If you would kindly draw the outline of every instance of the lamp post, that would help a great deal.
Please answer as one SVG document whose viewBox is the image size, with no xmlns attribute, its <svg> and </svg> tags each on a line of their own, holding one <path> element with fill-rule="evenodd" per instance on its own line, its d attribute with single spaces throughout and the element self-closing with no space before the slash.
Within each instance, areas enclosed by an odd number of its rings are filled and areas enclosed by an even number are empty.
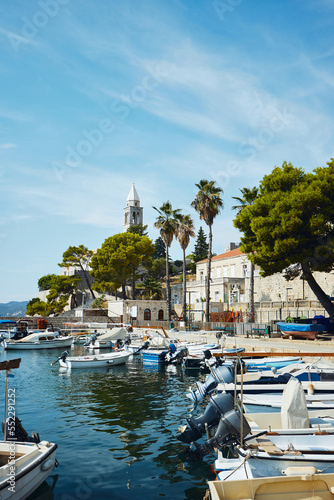
<svg viewBox="0 0 334 500">
<path fill-rule="evenodd" d="M 188 331 L 190 331 L 190 325 L 191 319 L 190 321 L 191 304 L 191 293 L 193 293 L 193 291 L 188 291 L 188 323 L 187 321 L 188 325 Z"/>
<path fill-rule="evenodd" d="M 291 287 L 286 287 L 286 298 L 287 314 L 287 319 L 289 316 L 289 307 L 288 292 L 289 290 L 293 290 L 292 289 Z"/>
</svg>

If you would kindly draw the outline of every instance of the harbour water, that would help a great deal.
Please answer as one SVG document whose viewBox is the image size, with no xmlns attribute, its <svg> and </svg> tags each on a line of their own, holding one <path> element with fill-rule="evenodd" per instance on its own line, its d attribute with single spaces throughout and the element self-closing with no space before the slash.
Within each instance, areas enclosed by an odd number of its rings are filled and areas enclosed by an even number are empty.
<svg viewBox="0 0 334 500">
<path fill-rule="evenodd" d="M 215 455 L 205 457 L 201 462 L 185 463 L 183 454 L 186 445 L 176 440 L 177 430 L 191 412 L 195 414 L 202 413 L 203 407 L 195 408 L 185 394 L 198 378 L 198 374 L 188 374 L 179 367 L 160 366 L 143 364 L 139 359 L 130 360 L 127 365 L 104 369 L 61 371 L 58 365 L 50 366 L 62 351 L 57 349 L 33 351 L 4 351 L 1 347 L 0 360 L 21 358 L 20 369 L 13 370 L 14 378 L 8 378 L 8 386 L 15 390 L 15 411 L 27 432 L 37 431 L 41 438 L 58 444 L 57 457 L 59 465 L 29 500 L 100 500 L 137 499 L 154 500 L 162 498 L 202 500 L 207 488 L 207 481 L 215 479 L 210 467 Z M 83 346 L 75 346 L 70 352 L 76 356 L 85 352 Z M 3 372 L 1 376 L 3 395 L 5 390 L 5 378 Z"/>
</svg>

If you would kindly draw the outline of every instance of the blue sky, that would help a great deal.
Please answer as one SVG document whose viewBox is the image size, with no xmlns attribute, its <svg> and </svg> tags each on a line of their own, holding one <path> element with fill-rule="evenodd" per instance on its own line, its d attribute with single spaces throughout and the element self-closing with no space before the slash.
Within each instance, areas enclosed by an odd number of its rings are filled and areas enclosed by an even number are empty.
<svg viewBox="0 0 334 500">
<path fill-rule="evenodd" d="M 332 0 L 196 0 L 108 0 L 13 0 L 0 3 L 0 79 L 1 93 L 0 116 L 0 250 L 1 302 L 30 299 L 37 296 L 37 281 L 43 275 L 59 272 L 63 252 L 71 245 L 83 244 L 91 249 L 99 248 L 107 237 L 122 231 L 123 211 L 133 181 L 144 208 L 144 220 L 153 241 L 159 236 L 153 226 L 157 213 L 151 208 L 169 200 L 173 206 L 193 216 L 197 233 L 201 223 L 190 205 L 197 192 L 195 185 L 202 179 L 214 180 L 223 190 L 224 209 L 214 222 L 214 252 L 222 253 L 229 241 L 239 241 L 241 235 L 233 226 L 232 197 L 240 195 L 239 188 L 257 186 L 263 176 L 285 160 L 309 172 L 333 158 L 334 6 Z M 173 242 L 171 249 L 172 259 L 181 258 L 178 242 Z M 192 252 L 194 241 L 188 247 Z"/>
</svg>

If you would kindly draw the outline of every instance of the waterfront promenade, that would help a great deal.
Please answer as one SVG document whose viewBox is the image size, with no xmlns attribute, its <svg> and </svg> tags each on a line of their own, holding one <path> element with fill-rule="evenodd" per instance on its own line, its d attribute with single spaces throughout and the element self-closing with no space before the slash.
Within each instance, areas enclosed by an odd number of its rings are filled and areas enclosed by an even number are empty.
<svg viewBox="0 0 334 500">
<path fill-rule="evenodd" d="M 292 352 L 296 354 L 319 353 L 324 356 L 328 360 L 334 362 L 334 340 L 296 340 L 284 339 L 279 337 L 269 338 L 261 338 L 241 336 L 226 336 L 225 348 L 244 347 L 246 352 L 269 352 L 285 353 Z M 176 338 L 182 341 L 199 342 L 205 342 L 209 343 L 217 341 L 214 330 L 205 332 L 181 332 L 173 333 L 167 332 L 171 338 Z"/>
</svg>

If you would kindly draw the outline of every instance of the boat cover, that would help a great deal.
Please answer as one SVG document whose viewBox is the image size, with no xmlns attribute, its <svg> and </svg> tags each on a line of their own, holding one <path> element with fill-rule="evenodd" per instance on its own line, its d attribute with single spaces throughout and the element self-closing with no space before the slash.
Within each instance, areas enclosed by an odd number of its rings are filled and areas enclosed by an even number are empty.
<svg viewBox="0 0 334 500">
<path fill-rule="evenodd" d="M 286 386 L 283 392 L 281 411 L 281 421 L 283 430 L 284 429 L 310 428 L 308 409 L 304 390 L 300 381 L 294 377 L 291 377 Z"/>
</svg>

